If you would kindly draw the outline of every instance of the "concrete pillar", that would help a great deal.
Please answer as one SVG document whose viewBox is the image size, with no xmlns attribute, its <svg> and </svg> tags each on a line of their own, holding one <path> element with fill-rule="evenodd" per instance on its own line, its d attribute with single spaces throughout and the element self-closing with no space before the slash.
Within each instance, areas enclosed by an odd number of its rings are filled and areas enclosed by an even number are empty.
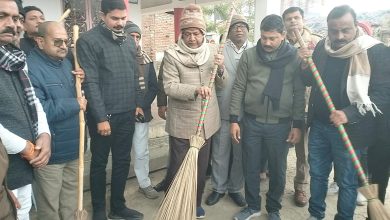
<svg viewBox="0 0 390 220">
<path fill-rule="evenodd" d="M 255 3 L 255 19 L 254 38 L 254 42 L 258 42 L 257 41 L 260 37 L 260 24 L 262 19 L 267 15 L 271 14 L 275 14 L 280 15 L 281 5 L 281 0 L 256 0 Z"/>
<path fill-rule="evenodd" d="M 180 19 L 183 13 L 184 8 L 174 8 L 174 24 L 175 38 L 175 42 L 177 42 L 180 32 Z"/>
</svg>

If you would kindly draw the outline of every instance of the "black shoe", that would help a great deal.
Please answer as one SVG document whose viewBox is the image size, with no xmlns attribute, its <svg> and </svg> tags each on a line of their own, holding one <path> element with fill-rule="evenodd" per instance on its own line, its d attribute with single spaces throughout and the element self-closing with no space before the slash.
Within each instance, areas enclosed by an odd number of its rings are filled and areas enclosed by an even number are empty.
<svg viewBox="0 0 390 220">
<path fill-rule="evenodd" d="M 219 193 L 215 191 L 213 191 L 208 197 L 205 203 L 210 206 L 211 206 L 217 203 L 221 197 L 222 198 L 225 194 L 223 193 Z"/>
<path fill-rule="evenodd" d="M 166 190 L 166 183 L 164 178 L 163 180 L 153 187 L 157 192 L 167 191 Z"/>
<path fill-rule="evenodd" d="M 240 192 L 236 192 L 238 193 L 228 193 L 230 197 L 239 207 L 243 207 L 247 205 L 245 198 L 242 196 Z"/>
<path fill-rule="evenodd" d="M 107 220 L 106 212 L 104 211 L 96 211 L 98 212 L 93 212 L 93 215 L 92 220 Z"/>
<path fill-rule="evenodd" d="M 116 212 L 111 211 L 108 216 L 110 220 L 111 219 L 117 219 L 134 220 L 142 220 L 144 216 L 143 214 L 135 210 L 131 209 L 130 209 L 126 207 L 120 211 Z"/>
</svg>

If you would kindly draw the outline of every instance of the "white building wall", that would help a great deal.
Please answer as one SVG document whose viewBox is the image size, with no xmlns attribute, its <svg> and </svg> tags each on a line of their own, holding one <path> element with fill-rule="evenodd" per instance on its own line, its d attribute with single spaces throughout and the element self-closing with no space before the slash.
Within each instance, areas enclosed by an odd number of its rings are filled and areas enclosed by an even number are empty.
<svg viewBox="0 0 390 220">
<path fill-rule="evenodd" d="M 50 21 L 51 20 L 57 20 L 62 14 L 62 2 L 58 0 L 23 0 L 23 6 L 35 6 L 41 9 L 45 15 L 46 20 Z"/>
</svg>

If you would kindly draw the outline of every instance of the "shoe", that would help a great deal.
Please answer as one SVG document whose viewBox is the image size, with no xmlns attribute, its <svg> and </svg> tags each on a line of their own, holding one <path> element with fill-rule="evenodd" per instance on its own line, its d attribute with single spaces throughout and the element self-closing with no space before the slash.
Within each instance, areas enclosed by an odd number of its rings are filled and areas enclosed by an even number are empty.
<svg viewBox="0 0 390 220">
<path fill-rule="evenodd" d="M 146 198 L 153 199 L 157 199 L 159 197 L 159 193 L 152 187 L 152 185 L 149 186 L 144 188 L 139 187 L 139 192 L 140 192 L 145 195 Z"/>
<path fill-rule="evenodd" d="M 275 212 L 268 213 L 268 220 L 281 220 L 280 215 L 281 214 L 277 211 Z"/>
<path fill-rule="evenodd" d="M 247 205 L 245 198 L 242 196 L 240 192 L 236 192 L 238 193 L 228 193 L 229 197 L 240 207 L 243 207 Z"/>
<path fill-rule="evenodd" d="M 240 211 L 240 212 L 235 215 L 233 219 L 236 220 L 249 220 L 254 217 L 260 216 L 261 214 L 260 210 L 255 210 L 251 209 L 248 207 L 245 208 Z"/>
<path fill-rule="evenodd" d="M 210 206 L 211 206 L 217 203 L 220 199 L 220 198 L 224 197 L 225 194 L 223 193 L 219 193 L 215 191 L 214 191 L 207 197 L 209 198 L 207 198 L 205 203 Z"/>
<path fill-rule="evenodd" d="M 295 190 L 294 199 L 296 206 L 300 207 L 304 207 L 307 203 L 308 202 L 307 197 L 305 192 L 301 190 Z"/>
<path fill-rule="evenodd" d="M 363 194 L 362 194 L 358 191 L 356 202 L 357 205 L 360 206 L 364 206 L 366 204 L 367 200 L 364 196 Z"/>
<path fill-rule="evenodd" d="M 200 205 L 198 208 L 197 206 L 196 213 L 196 219 L 201 219 L 205 218 L 206 214 L 205 216 L 205 212 L 204 210 Z"/>
<path fill-rule="evenodd" d="M 162 180 L 162 181 L 157 184 L 157 185 L 153 187 L 157 192 L 161 192 L 166 190 L 166 186 L 165 179 Z"/>
<path fill-rule="evenodd" d="M 107 220 L 106 212 L 104 211 L 95 211 L 97 212 L 93 212 L 93 216 L 92 219 L 95 220 Z"/>
<path fill-rule="evenodd" d="M 337 182 L 333 182 L 329 185 L 327 193 L 329 195 L 334 195 L 338 193 L 339 189 L 338 184 L 337 186 Z"/>
<path fill-rule="evenodd" d="M 126 207 L 127 208 L 125 208 L 118 212 L 115 212 L 111 211 L 108 216 L 109 219 L 117 219 L 134 220 L 142 220 L 144 216 L 143 214 L 135 210 L 131 209 L 130 209 Z"/>
<path fill-rule="evenodd" d="M 310 215 L 310 217 L 306 220 L 320 220 L 320 219 Z"/>
</svg>

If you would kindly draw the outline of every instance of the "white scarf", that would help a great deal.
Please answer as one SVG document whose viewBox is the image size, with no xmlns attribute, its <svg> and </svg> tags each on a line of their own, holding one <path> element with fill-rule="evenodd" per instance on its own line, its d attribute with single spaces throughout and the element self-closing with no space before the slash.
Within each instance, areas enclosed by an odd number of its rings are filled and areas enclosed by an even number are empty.
<svg viewBox="0 0 390 220">
<path fill-rule="evenodd" d="M 364 115 L 368 112 L 372 112 L 373 116 L 377 112 L 382 113 L 370 99 L 368 95 L 369 83 L 370 82 L 371 70 L 367 52 L 367 48 L 368 49 L 381 42 L 365 34 L 359 29 L 358 37 L 341 48 L 337 50 L 333 50 L 331 47 L 331 43 L 329 37 L 326 37 L 325 42 L 325 50 L 329 56 L 334 57 L 345 59 L 346 58 L 350 58 L 350 63 L 347 81 L 347 93 L 349 100 L 351 104 L 356 105 L 360 113 L 360 114 Z"/>
<path fill-rule="evenodd" d="M 206 63 L 208 60 L 210 56 L 210 49 L 206 42 L 205 38 L 202 44 L 200 47 L 193 49 L 188 47 L 183 41 L 181 36 L 180 34 L 177 45 L 174 49 L 175 53 L 170 53 L 173 51 L 167 50 L 168 54 L 169 53 L 176 59 L 184 65 L 188 67 L 197 67 L 202 65 Z"/>
</svg>

